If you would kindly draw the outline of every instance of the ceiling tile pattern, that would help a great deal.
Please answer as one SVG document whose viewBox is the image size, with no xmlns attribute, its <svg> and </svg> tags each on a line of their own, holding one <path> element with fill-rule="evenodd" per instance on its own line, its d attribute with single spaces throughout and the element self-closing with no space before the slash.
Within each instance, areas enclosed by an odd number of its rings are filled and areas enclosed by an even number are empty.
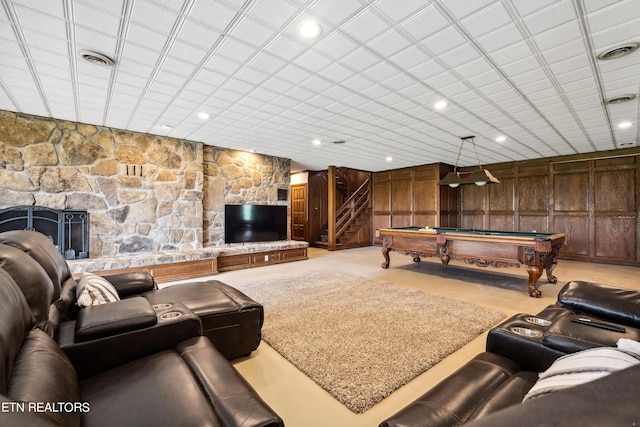
<svg viewBox="0 0 640 427">
<path fill-rule="evenodd" d="M 484 164 L 592 152 L 639 145 L 640 50 L 615 60 L 597 60 L 596 54 L 619 45 L 640 41 L 640 3 L 636 0 L 401 0 L 39 0 L 0 0 L 0 109 L 193 140 L 216 146 L 291 158 L 294 170 L 319 170 L 331 165 L 374 171 L 438 162 L 455 164 L 462 136 L 475 135 L 479 161 Z M 297 29 L 305 18 L 317 19 L 323 31 L 314 41 L 300 38 Z M 99 52 L 115 60 L 111 68 L 87 62 L 78 55 L 85 50 Z M 463 149 L 459 165 L 476 164 L 475 153 Z M 603 100 L 626 95 L 636 95 L 630 102 L 608 105 Z M 449 105 L 437 111 L 434 104 L 444 99 Z M 209 114 L 207 121 L 198 117 L 200 111 Z M 626 121 L 632 126 L 622 129 L 617 124 Z"/>
</svg>

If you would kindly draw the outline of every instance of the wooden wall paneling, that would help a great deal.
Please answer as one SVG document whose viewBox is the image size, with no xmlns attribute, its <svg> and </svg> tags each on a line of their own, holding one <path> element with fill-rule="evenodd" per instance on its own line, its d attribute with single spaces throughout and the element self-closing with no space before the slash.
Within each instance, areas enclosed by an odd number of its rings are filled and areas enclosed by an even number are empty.
<svg viewBox="0 0 640 427">
<path fill-rule="evenodd" d="M 488 229 L 486 206 L 486 186 L 482 187 L 474 185 L 462 185 L 458 188 L 462 198 L 461 205 L 461 210 L 460 215 L 462 228 Z"/>
<path fill-rule="evenodd" d="M 485 215 L 480 213 L 476 214 L 463 214 L 461 224 L 461 228 L 472 229 L 486 229 L 485 222 Z"/>
<path fill-rule="evenodd" d="M 418 226 L 435 226 L 438 220 L 437 209 L 439 204 L 438 200 L 439 188 L 438 184 L 439 178 L 437 165 L 431 165 L 420 170 L 416 170 L 414 174 L 413 215 L 413 225 Z"/>
<path fill-rule="evenodd" d="M 460 192 L 462 195 L 462 213 L 464 214 L 467 212 L 484 212 L 486 208 L 486 203 L 485 193 L 486 187 L 481 187 L 474 185 L 461 185 L 459 188 Z"/>
<path fill-rule="evenodd" d="M 518 231 L 529 232 L 563 232 L 551 229 L 550 227 L 549 216 L 545 214 L 546 215 L 519 215 L 518 222 Z"/>
<path fill-rule="evenodd" d="M 595 256 L 606 258 L 610 258 L 614 261 L 621 261 L 635 258 L 637 252 L 635 235 L 637 228 L 637 222 L 635 216 L 604 216 L 595 218 L 595 230 L 596 240 L 595 244 L 596 250 Z"/>
<path fill-rule="evenodd" d="M 459 208 L 460 207 L 459 192 L 459 188 L 452 188 L 448 186 L 438 186 L 438 192 L 434 197 L 438 197 L 437 210 L 437 219 L 436 226 L 447 227 L 458 227 L 460 223 Z M 438 182 L 445 177 L 448 173 L 452 171 L 454 167 L 443 164 L 437 164 L 437 170 Z"/>
<path fill-rule="evenodd" d="M 575 258 L 586 257 L 591 254 L 590 246 L 591 222 L 589 215 L 584 214 L 580 215 L 556 214 L 555 215 L 552 229 L 554 232 L 565 233 L 567 236 L 560 252 L 564 256 Z"/>
<path fill-rule="evenodd" d="M 519 175 L 516 190 L 518 194 L 518 208 L 519 212 L 546 213 L 549 209 L 549 178 L 547 175 L 543 176 L 535 176 L 523 177 Z"/>
<path fill-rule="evenodd" d="M 604 159 L 594 161 L 594 171 L 593 178 L 594 198 L 593 209 L 595 226 L 594 233 L 595 256 L 607 258 L 614 260 L 637 259 L 637 247 L 638 243 L 637 228 L 638 201 L 637 190 L 637 156 L 614 159 Z"/>
<path fill-rule="evenodd" d="M 589 209 L 589 193 L 590 189 L 588 172 L 578 172 L 574 173 L 556 173 L 553 177 L 554 181 L 553 190 L 554 212 L 587 212 Z"/>
<path fill-rule="evenodd" d="M 603 212 L 623 212 L 630 213 L 636 211 L 635 170 L 626 169 L 626 170 L 595 171 L 594 176 L 594 190 L 595 195 L 594 202 L 594 210 L 596 213 Z"/>
<path fill-rule="evenodd" d="M 307 198 L 308 202 L 307 221 L 307 235 L 310 240 L 315 239 L 323 230 L 327 226 L 328 216 L 328 183 L 326 173 L 322 172 L 310 172 L 308 177 Z"/>
<path fill-rule="evenodd" d="M 491 184 L 487 185 L 489 201 L 488 202 L 488 206 L 489 212 L 509 212 L 513 214 L 515 210 L 514 201 L 514 188 L 515 182 L 513 178 L 500 178 L 500 184 Z"/>
<path fill-rule="evenodd" d="M 392 173 L 391 178 L 391 227 L 401 227 L 413 225 L 413 171 L 397 171 Z"/>
<path fill-rule="evenodd" d="M 458 208 L 457 191 L 448 187 L 439 187 L 438 182 L 450 168 L 441 164 L 432 164 L 415 167 L 374 173 L 372 178 L 373 186 L 373 213 L 372 226 L 374 231 L 380 228 L 411 226 L 458 226 Z M 447 196 L 442 206 L 441 202 L 442 194 Z M 380 244 L 381 240 L 376 238 L 373 243 Z M 441 222 L 443 209 L 444 211 L 444 223 Z"/>
<path fill-rule="evenodd" d="M 560 252 L 560 257 L 587 261 L 605 262 L 640 265 L 640 158 L 640 150 L 636 148 L 568 156 L 560 156 L 556 158 L 491 165 L 486 166 L 502 183 L 494 186 L 486 186 L 488 193 L 471 185 L 458 187 L 460 208 L 459 226 L 466 228 L 506 228 L 510 225 L 508 207 L 509 203 L 508 186 L 513 185 L 513 225 L 516 230 L 566 233 L 568 237 Z M 446 188 L 440 190 L 440 203 L 445 203 Z"/>
<path fill-rule="evenodd" d="M 374 173 L 372 177 L 372 190 L 373 194 L 372 211 L 372 225 L 374 231 L 380 228 L 387 228 L 391 226 L 391 173 Z M 374 236 L 374 244 L 381 244 L 381 240 Z"/>
<path fill-rule="evenodd" d="M 459 211 L 458 206 L 459 202 L 458 197 L 458 188 L 452 188 L 448 186 L 439 186 L 439 221 L 434 225 L 445 227 L 458 227 L 459 223 Z"/>
<path fill-rule="evenodd" d="M 491 213 L 488 219 L 488 229 L 493 230 L 497 230 L 514 231 L 514 218 L 513 214 L 507 214 Z"/>
<path fill-rule="evenodd" d="M 594 236 L 593 218 L 592 209 L 593 204 L 592 173 L 592 161 L 574 161 L 572 162 L 562 162 L 551 165 L 551 178 L 553 182 L 551 191 L 552 207 L 551 211 L 550 232 L 566 233 L 567 237 L 561 249 L 562 256 L 577 259 L 593 256 Z"/>
<path fill-rule="evenodd" d="M 488 207 L 488 228 L 495 230 L 505 230 L 512 231 L 516 229 L 516 220 L 514 200 L 514 190 L 515 182 L 514 178 L 499 177 L 500 184 L 491 185 L 487 185 L 487 189 L 488 199 L 487 203 Z"/>
</svg>

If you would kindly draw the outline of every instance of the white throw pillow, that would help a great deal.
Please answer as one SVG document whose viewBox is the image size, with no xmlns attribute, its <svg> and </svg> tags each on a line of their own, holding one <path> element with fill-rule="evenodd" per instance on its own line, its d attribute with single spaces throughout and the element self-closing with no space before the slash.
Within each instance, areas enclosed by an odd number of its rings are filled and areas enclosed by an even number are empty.
<svg viewBox="0 0 640 427">
<path fill-rule="evenodd" d="M 527 400 L 570 387 L 575 386 L 598 379 L 616 371 L 640 364 L 640 343 L 627 339 L 620 339 L 617 344 L 618 348 L 610 347 L 598 347 L 567 355 L 558 359 L 544 372 L 539 375 L 539 379 L 524 398 L 523 402 Z"/>
<path fill-rule="evenodd" d="M 83 273 L 83 274 L 78 283 L 76 290 L 76 303 L 78 306 L 85 307 L 95 305 L 104 304 L 121 300 L 114 286 L 105 279 L 93 273 Z"/>
</svg>

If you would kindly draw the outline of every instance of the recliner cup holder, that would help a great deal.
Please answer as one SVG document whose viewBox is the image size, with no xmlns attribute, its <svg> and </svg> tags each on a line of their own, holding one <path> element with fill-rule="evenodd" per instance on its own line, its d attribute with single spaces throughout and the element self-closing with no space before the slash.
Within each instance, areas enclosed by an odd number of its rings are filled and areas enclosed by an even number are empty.
<svg viewBox="0 0 640 427">
<path fill-rule="evenodd" d="M 551 322 L 548 320 L 542 318 L 531 316 L 525 318 L 526 321 L 532 324 L 544 327 L 550 326 Z"/>
<path fill-rule="evenodd" d="M 153 309 L 157 311 L 157 310 L 161 310 L 166 309 L 172 307 L 172 304 L 170 303 L 162 303 L 160 304 L 156 304 L 152 306 Z"/>
<path fill-rule="evenodd" d="M 523 327 L 511 327 L 510 330 L 515 333 L 522 336 L 526 337 L 535 338 L 542 337 L 543 334 L 540 331 Z"/>
<path fill-rule="evenodd" d="M 164 313 L 159 316 L 161 319 L 166 320 L 174 319 L 178 318 L 182 316 L 182 312 L 172 311 L 170 312 Z"/>
</svg>

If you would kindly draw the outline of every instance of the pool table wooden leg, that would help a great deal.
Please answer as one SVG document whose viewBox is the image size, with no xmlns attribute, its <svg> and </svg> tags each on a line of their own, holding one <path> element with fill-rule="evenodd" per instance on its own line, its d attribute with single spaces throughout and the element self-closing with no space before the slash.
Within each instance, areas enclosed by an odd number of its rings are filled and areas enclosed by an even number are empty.
<svg viewBox="0 0 640 427">
<path fill-rule="evenodd" d="M 390 263 L 390 259 L 389 255 L 390 249 L 388 248 L 383 247 L 382 249 L 382 253 L 385 260 L 386 261 L 381 264 L 382 268 L 388 269 L 387 268 L 389 267 Z"/>
<path fill-rule="evenodd" d="M 554 261 L 546 270 L 546 274 L 548 282 L 554 284 L 558 281 L 557 277 L 552 274 L 553 271 L 557 265 L 557 263 L 554 259 Z"/>
<path fill-rule="evenodd" d="M 450 260 L 450 256 L 448 253 L 448 245 L 446 241 L 443 243 L 439 243 L 440 251 L 440 256 L 443 266 L 447 266 Z"/>
<path fill-rule="evenodd" d="M 541 297 L 541 291 L 536 287 L 536 283 L 542 274 L 543 269 L 539 266 L 529 265 L 525 265 L 525 268 L 529 275 L 528 282 L 529 289 L 528 289 L 530 297 L 534 297 L 539 298 Z"/>
</svg>

